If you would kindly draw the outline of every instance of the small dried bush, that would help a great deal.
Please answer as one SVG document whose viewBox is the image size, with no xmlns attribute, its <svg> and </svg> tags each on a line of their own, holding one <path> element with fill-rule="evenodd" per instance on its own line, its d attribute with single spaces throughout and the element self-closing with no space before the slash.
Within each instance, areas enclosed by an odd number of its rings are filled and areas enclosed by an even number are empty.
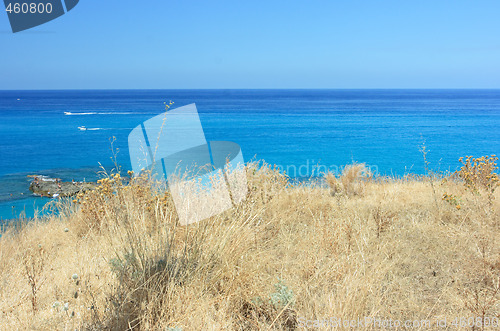
<svg viewBox="0 0 500 331">
<path fill-rule="evenodd" d="M 371 179 L 372 175 L 369 170 L 364 163 L 356 163 L 345 166 L 342 172 L 338 178 L 334 173 L 329 172 L 325 175 L 325 179 L 330 189 L 331 196 L 334 196 L 338 194 L 343 195 L 351 196 L 358 195 L 362 195 L 364 191 L 366 180 Z"/>
<path fill-rule="evenodd" d="M 456 173 L 464 182 L 465 187 L 470 190 L 477 193 L 484 191 L 491 195 L 492 195 L 499 184 L 499 175 L 494 171 L 498 169 L 497 164 L 498 158 L 495 154 L 490 156 L 484 156 L 477 158 L 473 158 L 472 156 L 468 156 L 464 159 L 460 157 L 459 161 L 462 165 L 461 169 Z"/>
</svg>

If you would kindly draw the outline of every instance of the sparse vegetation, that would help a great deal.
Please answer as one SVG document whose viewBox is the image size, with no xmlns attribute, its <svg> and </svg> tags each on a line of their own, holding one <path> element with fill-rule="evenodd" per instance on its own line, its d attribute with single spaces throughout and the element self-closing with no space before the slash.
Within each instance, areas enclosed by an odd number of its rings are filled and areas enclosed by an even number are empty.
<svg viewBox="0 0 500 331">
<path fill-rule="evenodd" d="M 366 181 L 372 178 L 372 175 L 369 170 L 364 163 L 353 163 L 353 164 L 345 166 L 339 177 L 330 172 L 325 174 L 325 178 L 330 190 L 332 196 L 339 195 L 344 195 L 351 196 L 364 194 L 363 193 Z"/>
<path fill-rule="evenodd" d="M 340 176 L 325 175 L 327 185 L 291 184 L 287 177 L 268 165 L 248 164 L 247 171 L 249 193 L 246 200 L 230 210 L 206 220 L 187 226 L 179 226 L 172 198 L 168 193 L 158 192 L 142 178 L 128 179 L 115 174 L 100 181 L 97 189 L 78 196 L 73 202 L 61 200 L 59 215 L 34 220 L 5 231 L 0 240 L 0 325 L 7 330 L 27 329 L 48 330 L 62 329 L 97 330 L 214 330 L 267 329 L 288 330 L 297 328 L 300 317 L 312 320 L 334 317 L 343 319 L 376 318 L 399 320 L 429 320 L 434 330 L 438 320 L 461 318 L 500 318 L 500 207 L 498 191 L 493 189 L 495 160 L 485 158 L 491 171 L 485 176 L 473 160 L 466 161 L 463 172 L 476 175 L 453 176 L 431 187 L 425 178 L 373 178 L 361 164 L 348 165 Z M 488 194 L 476 194 L 484 186 Z M 485 180 L 469 183 L 476 176 Z M 436 193 L 444 198 L 436 200 Z"/>
<path fill-rule="evenodd" d="M 465 187 L 476 194 L 486 194 L 490 203 L 494 196 L 495 189 L 500 185 L 498 174 L 494 171 L 498 170 L 497 164 L 498 158 L 495 154 L 490 156 L 486 156 L 475 158 L 471 156 L 467 156 L 466 159 L 460 158 L 459 161 L 462 165 L 461 169 L 455 173 L 459 178 L 463 180 Z"/>
</svg>

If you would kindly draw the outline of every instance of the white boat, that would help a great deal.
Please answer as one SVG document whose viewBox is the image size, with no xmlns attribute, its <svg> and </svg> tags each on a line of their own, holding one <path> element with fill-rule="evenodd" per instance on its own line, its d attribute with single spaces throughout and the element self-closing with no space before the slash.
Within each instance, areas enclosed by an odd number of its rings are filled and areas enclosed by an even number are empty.
<svg viewBox="0 0 500 331">
<path fill-rule="evenodd" d="M 82 131 L 84 131 L 88 129 L 84 126 L 81 126 L 77 128 Z"/>
<path fill-rule="evenodd" d="M 64 112 L 65 115 L 70 115 L 73 113 L 69 112 Z"/>
</svg>

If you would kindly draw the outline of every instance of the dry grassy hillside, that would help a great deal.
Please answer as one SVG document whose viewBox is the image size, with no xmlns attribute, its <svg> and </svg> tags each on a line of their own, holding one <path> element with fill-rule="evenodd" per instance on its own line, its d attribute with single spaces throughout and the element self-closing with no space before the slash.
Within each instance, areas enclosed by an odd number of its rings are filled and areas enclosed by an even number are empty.
<svg viewBox="0 0 500 331">
<path fill-rule="evenodd" d="M 462 176 L 442 180 L 431 177 L 395 179 L 360 176 L 361 166 L 348 167 L 341 178 L 327 175 L 328 188 L 317 185 L 291 185 L 286 177 L 268 167 L 257 168 L 254 164 L 247 167 L 249 194 L 245 201 L 233 209 L 204 221 L 184 227 L 178 226 L 173 204 L 168 193 L 156 197 L 148 187 L 135 180 L 125 186 L 118 175 L 102 180 L 98 189 L 78 198 L 76 202 L 61 202 L 56 205 L 62 212 L 58 217 L 40 218 L 4 232 L 0 241 L 0 325 L 2 330 L 30 329 L 43 330 L 125 330 L 129 328 L 141 330 L 190 330 L 291 329 L 316 326 L 331 327 L 335 321 L 363 320 L 367 329 L 378 329 L 377 323 L 418 320 L 417 329 L 439 329 L 436 323 L 446 318 L 449 329 L 456 329 L 451 324 L 456 317 L 470 323 L 470 318 L 494 321 L 500 319 L 500 190 L 495 191 L 496 177 L 485 178 L 469 160 L 469 168 L 464 165 Z"/>
</svg>

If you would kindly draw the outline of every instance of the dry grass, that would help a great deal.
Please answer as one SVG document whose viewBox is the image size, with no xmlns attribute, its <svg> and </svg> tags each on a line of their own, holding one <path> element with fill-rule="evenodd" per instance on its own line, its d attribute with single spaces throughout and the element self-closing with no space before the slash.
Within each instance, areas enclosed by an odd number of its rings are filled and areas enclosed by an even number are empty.
<svg viewBox="0 0 500 331">
<path fill-rule="evenodd" d="M 29 329 L 45 330 L 86 329 L 190 330 L 293 329 L 302 326 L 304 320 L 375 318 L 398 320 L 430 320 L 433 330 L 440 319 L 479 317 L 500 318 L 500 244 L 500 207 L 498 189 L 493 200 L 477 192 L 472 192 L 454 179 L 435 184 L 436 195 L 426 179 L 359 179 L 362 165 L 348 166 L 340 178 L 327 176 L 327 181 L 339 186 L 332 198 L 329 189 L 320 186 L 290 185 L 286 177 L 268 167 L 258 168 L 252 164 L 247 168 L 249 191 L 247 199 L 236 207 L 222 214 L 186 227 L 179 226 L 172 200 L 168 194 L 155 195 L 153 190 L 138 179 L 125 186 L 117 175 L 104 180 L 98 190 L 79 197 L 78 202 L 61 205 L 62 216 L 34 220 L 18 229 L 7 230 L 0 240 L 0 326 L 6 330 Z M 435 199 L 446 194 L 460 200 L 460 208 L 446 199 Z"/>
<path fill-rule="evenodd" d="M 359 195 L 363 194 L 365 186 L 366 181 L 371 179 L 372 175 L 369 170 L 364 163 L 356 163 L 345 166 L 341 173 L 338 177 L 334 174 L 330 172 L 325 175 L 325 179 L 327 183 L 330 188 L 330 192 L 332 196 L 339 194 L 343 194 L 348 196 Z"/>
</svg>

